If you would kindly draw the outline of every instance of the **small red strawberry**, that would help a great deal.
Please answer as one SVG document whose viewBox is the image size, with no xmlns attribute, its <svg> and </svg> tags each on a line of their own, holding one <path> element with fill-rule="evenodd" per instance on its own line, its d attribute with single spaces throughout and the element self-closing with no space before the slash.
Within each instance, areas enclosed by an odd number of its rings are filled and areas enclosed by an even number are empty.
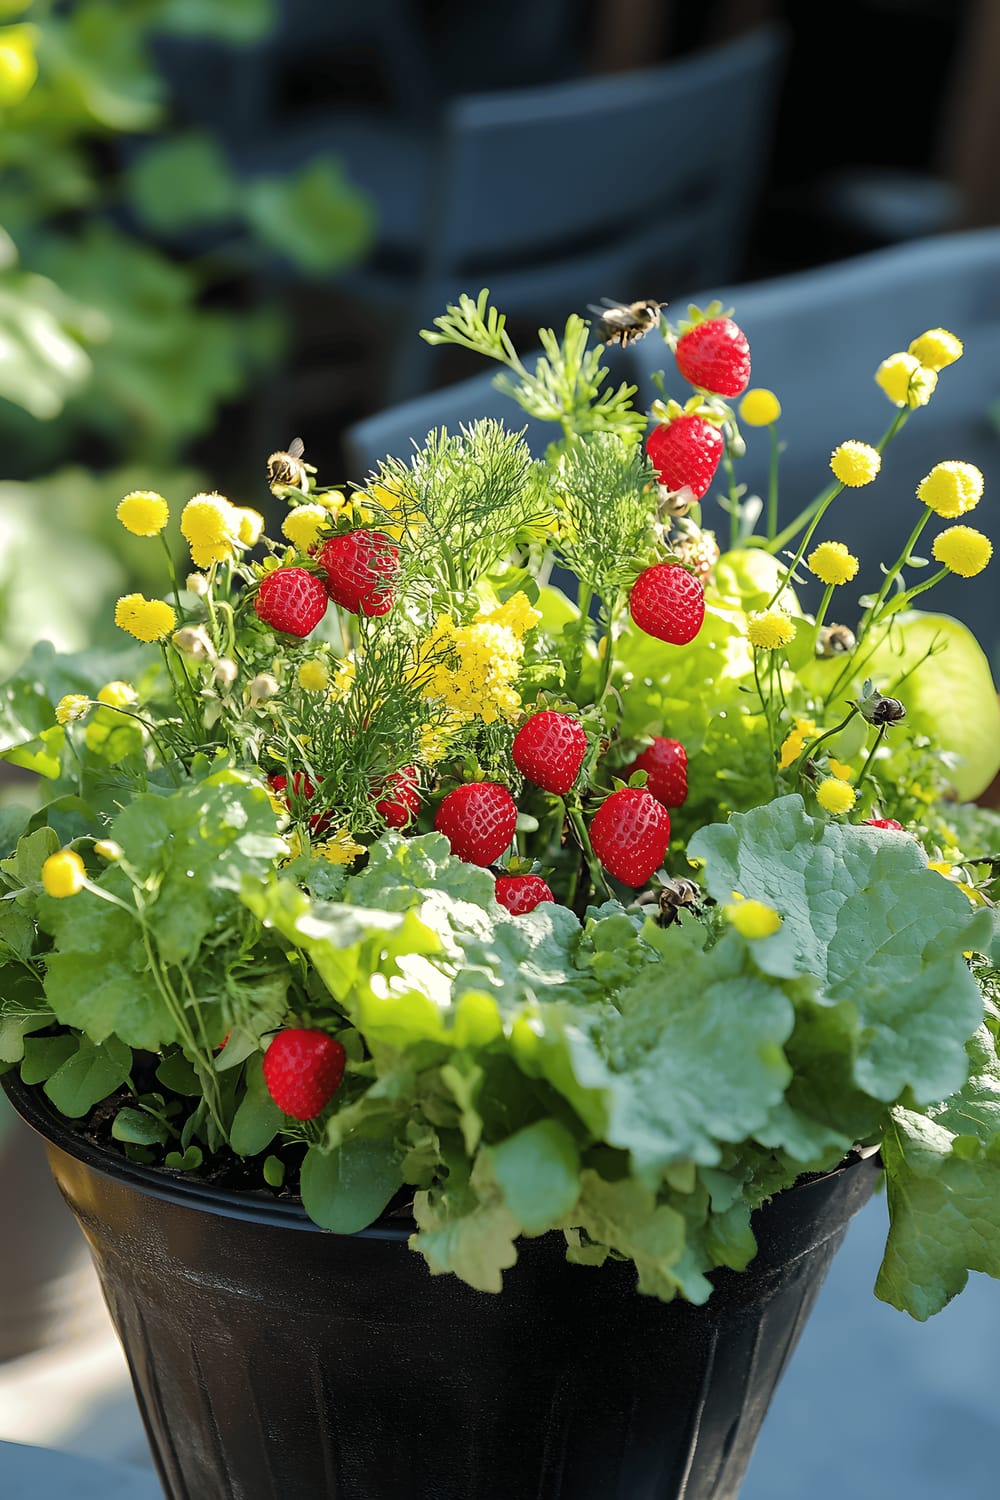
<svg viewBox="0 0 1000 1500">
<path fill-rule="evenodd" d="M 495 892 L 497 901 L 515 915 L 526 914 L 534 910 L 536 906 L 544 902 L 553 902 L 555 898 L 547 883 L 540 876 L 528 874 L 501 876 L 497 878 Z"/>
<path fill-rule="evenodd" d="M 296 803 L 308 803 L 316 794 L 317 788 L 304 772 L 294 772 L 292 778 L 292 791 L 290 796 L 287 790 L 288 778 L 282 774 L 270 775 L 268 780 L 275 792 L 282 795 L 292 811 L 296 812 Z M 315 837 L 321 837 L 329 831 L 333 824 L 333 814 L 329 812 L 314 814 L 309 817 L 310 830 Z"/>
<path fill-rule="evenodd" d="M 304 568 L 278 568 L 263 577 L 254 600 L 254 607 L 258 616 L 273 629 L 302 638 L 308 635 L 323 618 L 329 603 L 327 591 L 319 577 Z"/>
<path fill-rule="evenodd" d="M 635 888 L 643 885 L 662 864 L 669 846 L 671 825 L 669 813 L 650 792 L 639 788 L 626 788 L 610 794 L 600 806 L 591 823 L 590 836 L 593 851 L 603 867 L 623 884 Z"/>
<path fill-rule="evenodd" d="M 411 765 L 388 774 L 377 788 L 375 807 L 390 828 L 400 829 L 418 816 L 421 806 L 421 800 L 418 791 L 418 774 L 415 766 Z"/>
<path fill-rule="evenodd" d="M 629 767 L 629 771 L 645 770 L 647 774 L 646 788 L 665 808 L 676 808 L 682 806 L 687 797 L 687 754 L 684 746 L 678 740 L 657 736 Z"/>
<path fill-rule="evenodd" d="M 435 827 L 448 838 L 453 854 L 467 862 L 487 867 L 497 859 L 513 840 L 517 819 L 517 808 L 507 788 L 494 782 L 466 783 L 447 794 L 441 803 L 435 819 Z"/>
<path fill-rule="evenodd" d="M 269 1094 L 282 1112 L 300 1121 L 311 1120 L 323 1110 L 342 1083 L 347 1055 L 342 1044 L 322 1031 L 294 1027 L 278 1033 L 269 1046 L 263 1061 L 264 1080 Z"/>
<path fill-rule="evenodd" d="M 586 733 L 578 720 L 569 714 L 546 710 L 531 714 L 513 740 L 512 755 L 514 763 L 527 780 L 549 792 L 562 795 L 570 790 L 580 770 L 588 745 Z"/>
<path fill-rule="evenodd" d="M 678 338 L 675 351 L 679 373 L 691 384 L 703 390 L 731 398 L 741 395 L 748 385 L 751 372 L 750 348 L 744 332 L 729 317 L 718 317 L 696 323 Z"/>
<path fill-rule="evenodd" d="M 700 415 L 686 414 L 656 425 L 645 441 L 647 454 L 658 474 L 659 482 L 672 492 L 688 486 L 697 500 L 701 500 L 709 490 L 723 454 L 724 442 L 720 428 Z"/>
<path fill-rule="evenodd" d="M 891 819 L 873 818 L 864 821 L 863 826 L 869 826 L 885 830 L 902 831 L 906 831 L 903 826 L 898 821 Z"/>
<path fill-rule="evenodd" d="M 640 629 L 657 639 L 676 645 L 688 644 L 697 635 L 703 622 L 705 611 L 704 587 L 695 576 L 679 564 L 661 563 L 647 568 L 639 575 L 630 593 L 629 606 L 633 620 Z"/>
<path fill-rule="evenodd" d="M 352 613 L 373 616 L 386 615 L 394 603 L 392 583 L 398 572 L 398 549 L 384 533 L 376 530 L 354 530 L 329 538 L 318 553 L 317 560 L 327 574 L 327 591 L 334 602 Z"/>
</svg>

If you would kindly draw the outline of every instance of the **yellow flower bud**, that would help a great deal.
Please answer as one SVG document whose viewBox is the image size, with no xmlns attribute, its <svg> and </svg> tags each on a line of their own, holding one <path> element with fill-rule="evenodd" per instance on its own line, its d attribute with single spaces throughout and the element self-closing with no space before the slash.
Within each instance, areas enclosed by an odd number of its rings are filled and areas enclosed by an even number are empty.
<svg viewBox="0 0 1000 1500">
<path fill-rule="evenodd" d="M 836 777 L 830 777 L 819 783 L 816 793 L 819 804 L 826 811 L 832 814 L 842 814 L 851 810 L 856 803 L 856 792 L 848 783 Z"/>
<path fill-rule="evenodd" d="M 747 426 L 756 427 L 768 426 L 778 420 L 781 414 L 781 406 L 775 394 L 767 388 L 755 388 L 747 391 L 740 403 L 738 410 L 741 421 Z"/>
<path fill-rule="evenodd" d="M 722 906 L 723 915 L 736 930 L 747 939 L 759 939 L 771 936 L 782 927 L 782 918 L 773 908 L 755 899 L 745 899 L 735 892 L 734 896 L 739 897 L 733 903 Z"/>
<path fill-rule="evenodd" d="M 935 372 L 952 364 L 962 356 L 964 349 L 962 341 L 945 329 L 935 328 L 924 333 L 910 343 L 908 352 L 926 368 Z"/>
<path fill-rule="evenodd" d="M 747 632 L 751 646 L 762 649 L 777 649 L 787 645 L 794 639 L 796 631 L 795 623 L 780 610 L 771 609 L 766 611 L 756 612 L 749 617 Z"/>
<path fill-rule="evenodd" d="M 116 511 L 117 517 L 126 530 L 137 536 L 148 537 L 159 535 L 169 520 L 169 508 L 165 499 L 154 491 L 134 491 L 125 496 L 119 504 Z"/>
<path fill-rule="evenodd" d="M 299 686 L 304 690 L 310 692 L 323 692 L 329 687 L 330 679 L 329 671 L 326 662 L 320 658 L 310 658 L 303 661 L 298 668 L 297 679 Z"/>
<path fill-rule="evenodd" d="M 933 557 L 959 576 L 967 578 L 975 576 L 984 570 L 991 558 L 993 551 L 992 543 L 983 533 L 967 526 L 954 526 L 939 534 L 933 545 Z"/>
<path fill-rule="evenodd" d="M 840 483 L 847 487 L 862 487 L 874 481 L 880 471 L 881 457 L 877 449 L 868 444 L 853 439 L 839 445 L 832 453 L 830 463 L 831 470 Z"/>
<path fill-rule="evenodd" d="M 984 488 L 984 479 L 982 473 L 974 464 L 958 461 L 946 461 L 936 465 L 917 487 L 916 494 L 919 499 L 937 514 L 947 519 L 953 519 L 975 508 L 982 496 Z"/>
<path fill-rule="evenodd" d="M 810 571 L 826 585 L 841 585 L 852 580 L 857 573 L 859 565 L 858 558 L 851 554 L 844 543 L 836 542 L 825 542 L 818 545 L 808 557 L 807 561 Z"/>
<path fill-rule="evenodd" d="M 83 861 L 75 851 L 64 849 L 48 857 L 42 865 L 41 876 L 42 885 L 48 895 L 60 899 L 74 895 L 82 889 L 86 878 Z"/>
<path fill-rule="evenodd" d="M 126 708 L 136 703 L 138 695 L 134 687 L 126 682 L 118 680 L 106 684 L 98 691 L 97 698 L 99 702 L 113 708 Z"/>
<path fill-rule="evenodd" d="M 121 846 L 114 840 L 97 840 L 94 845 L 94 850 L 97 855 L 108 862 L 116 862 L 123 857 L 124 852 Z"/>
<path fill-rule="evenodd" d="M 173 610 L 165 601 L 145 599 L 141 594 L 131 594 L 120 598 L 116 604 L 114 618 L 117 625 L 142 642 L 151 642 L 161 640 L 173 631 L 176 624 L 176 618 Z"/>
<path fill-rule="evenodd" d="M 76 694 L 68 694 L 63 696 L 55 706 L 55 715 L 57 723 L 64 726 L 68 723 L 78 721 L 84 718 L 89 710 L 91 701 L 86 695 Z"/>
<path fill-rule="evenodd" d="M 884 360 L 879 366 L 875 376 L 876 382 L 895 406 L 913 408 L 926 405 L 934 391 L 937 381 L 936 372 L 924 366 L 911 353 L 897 353 Z"/>
</svg>

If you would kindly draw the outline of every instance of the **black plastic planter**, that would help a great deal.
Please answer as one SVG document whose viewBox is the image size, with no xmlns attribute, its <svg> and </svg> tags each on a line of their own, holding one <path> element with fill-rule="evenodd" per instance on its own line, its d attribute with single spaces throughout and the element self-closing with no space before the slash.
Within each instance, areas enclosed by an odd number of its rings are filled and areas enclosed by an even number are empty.
<svg viewBox="0 0 1000 1500">
<path fill-rule="evenodd" d="M 43 1099 L 10 1076 L 3 1081 L 18 1111 L 46 1138 L 51 1169 L 90 1243 L 113 1318 L 124 1345 L 157 1467 L 169 1500 L 682 1500 L 729 1500 L 737 1495 L 770 1399 L 848 1223 L 872 1192 L 878 1159 L 857 1160 L 779 1196 L 756 1217 L 760 1252 L 747 1273 L 720 1272 L 708 1306 L 666 1305 L 635 1293 L 635 1268 L 619 1262 L 597 1269 L 566 1264 L 561 1235 L 524 1242 L 501 1296 L 476 1293 L 453 1277 L 430 1278 L 422 1259 L 407 1248 L 408 1224 L 389 1220 L 353 1237 L 318 1231 L 295 1204 L 230 1193 L 132 1166 L 92 1147 L 50 1114 Z"/>
</svg>

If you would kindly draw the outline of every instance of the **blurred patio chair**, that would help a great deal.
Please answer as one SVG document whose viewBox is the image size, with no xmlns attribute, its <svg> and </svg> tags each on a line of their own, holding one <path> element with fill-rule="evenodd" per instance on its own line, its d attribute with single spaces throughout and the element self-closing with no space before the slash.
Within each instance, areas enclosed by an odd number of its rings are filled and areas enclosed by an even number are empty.
<svg viewBox="0 0 1000 1500">
<path fill-rule="evenodd" d="M 667 297 L 678 288 L 736 276 L 765 164 L 783 40 L 781 29 L 767 26 L 728 44 L 654 69 L 547 86 L 455 98 L 446 109 L 440 133 L 426 137 L 391 122 L 351 117 L 309 129 L 310 150 L 326 147 L 338 155 L 349 178 L 371 194 L 378 219 L 378 242 L 370 261 L 338 280 L 348 293 L 394 315 L 400 343 L 387 398 L 392 404 L 429 387 L 436 352 L 416 336 L 461 291 L 486 285 L 511 317 L 556 321 L 602 296 L 623 296 L 622 287 L 642 285 L 644 295 Z M 292 132 L 244 158 L 253 170 L 287 169 L 305 144 Z"/>
</svg>

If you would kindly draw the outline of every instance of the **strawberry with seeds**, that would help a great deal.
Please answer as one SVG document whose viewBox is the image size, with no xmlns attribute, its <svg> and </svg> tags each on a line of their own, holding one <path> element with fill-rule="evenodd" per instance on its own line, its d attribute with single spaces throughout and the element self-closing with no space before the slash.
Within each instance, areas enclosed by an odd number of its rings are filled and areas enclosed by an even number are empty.
<svg viewBox="0 0 1000 1500">
<path fill-rule="evenodd" d="M 320 1114 L 341 1085 L 347 1057 L 343 1045 L 324 1031 L 292 1027 L 277 1034 L 264 1055 L 263 1071 L 266 1089 L 280 1110 L 300 1121 L 308 1121 Z"/>
<path fill-rule="evenodd" d="M 679 413 L 670 420 L 658 423 L 646 439 L 646 452 L 657 473 L 659 482 L 673 493 L 688 487 L 699 502 L 709 490 L 723 454 L 724 442 L 719 426 L 698 413 L 684 412 L 672 402 L 666 410 Z"/>
<path fill-rule="evenodd" d="M 523 915 L 532 911 L 542 902 L 554 902 L 555 898 L 547 883 L 540 876 L 529 874 L 507 875 L 497 877 L 495 894 L 498 902 L 514 915 Z"/>
<path fill-rule="evenodd" d="M 301 638 L 307 636 L 323 618 L 329 603 L 327 591 L 320 579 L 305 568 L 278 568 L 263 577 L 254 600 L 254 607 L 258 617 L 274 629 Z"/>
<path fill-rule="evenodd" d="M 530 715 L 513 740 L 512 757 L 516 766 L 527 780 L 547 791 L 559 795 L 565 795 L 572 787 L 580 770 L 588 745 L 587 736 L 579 720 L 568 714 L 545 710 Z"/>
<path fill-rule="evenodd" d="M 642 751 L 629 768 L 629 772 L 643 769 L 647 774 L 646 788 L 666 809 L 681 807 L 687 798 L 687 756 L 685 748 L 679 741 L 658 735 L 647 748 Z"/>
<path fill-rule="evenodd" d="M 387 775 L 377 788 L 375 807 L 390 828 L 399 829 L 418 816 L 421 808 L 421 801 L 418 790 L 418 774 L 416 766 L 409 765 Z"/>
<path fill-rule="evenodd" d="M 589 832 L 593 852 L 605 870 L 624 884 L 633 888 L 641 887 L 663 863 L 669 846 L 671 827 L 669 813 L 647 790 L 636 788 L 626 788 L 610 793 L 593 817 Z"/>
<path fill-rule="evenodd" d="M 680 564 L 660 563 L 647 568 L 639 575 L 630 593 L 629 608 L 635 624 L 646 633 L 669 644 L 684 645 L 694 639 L 703 624 L 705 610 L 704 587 L 694 575 Z"/>
<path fill-rule="evenodd" d="M 315 796 L 318 789 L 304 772 L 293 772 L 291 794 L 288 791 L 288 778 L 283 774 L 274 774 L 268 777 L 269 784 L 277 794 L 281 795 L 294 813 L 296 803 L 301 802 L 309 803 Z M 333 824 L 332 812 L 312 814 L 309 819 L 310 831 L 314 837 L 320 838 L 330 831 Z"/>
<path fill-rule="evenodd" d="M 443 798 L 435 819 L 435 827 L 448 838 L 453 854 L 464 861 L 483 866 L 493 864 L 510 844 L 514 836 L 517 822 L 517 808 L 507 788 L 489 781 L 462 784 Z"/>
<path fill-rule="evenodd" d="M 689 383 L 703 390 L 729 398 L 740 396 L 749 384 L 751 365 L 749 343 L 740 327 L 728 317 L 706 317 L 696 311 L 692 322 L 676 341 L 675 355 L 679 372 Z"/>
<path fill-rule="evenodd" d="M 339 605 L 352 613 L 371 617 L 386 615 L 395 601 L 392 585 L 399 571 L 399 552 L 388 536 L 378 530 L 353 530 L 330 538 L 318 553 L 317 560 L 326 573 L 328 595 Z"/>
</svg>

